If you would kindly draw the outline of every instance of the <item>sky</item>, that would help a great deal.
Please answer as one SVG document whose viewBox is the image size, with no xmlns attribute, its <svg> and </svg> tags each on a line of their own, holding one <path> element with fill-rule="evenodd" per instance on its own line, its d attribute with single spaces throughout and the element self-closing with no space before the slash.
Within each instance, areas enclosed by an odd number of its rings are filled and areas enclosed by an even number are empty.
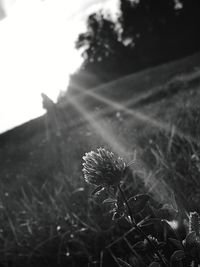
<svg viewBox="0 0 200 267">
<path fill-rule="evenodd" d="M 66 91 L 69 79 L 69 74 L 72 73 L 81 65 L 82 59 L 79 52 L 74 48 L 74 43 L 79 33 L 85 31 L 85 22 L 88 15 L 95 11 L 102 9 L 111 11 L 114 15 L 117 11 L 118 0 L 76 0 L 72 1 L 62 0 L 0 0 L 0 133 L 12 128 L 41 115 L 45 113 L 42 107 L 41 93 L 43 92 L 56 102 L 60 91 Z"/>
</svg>

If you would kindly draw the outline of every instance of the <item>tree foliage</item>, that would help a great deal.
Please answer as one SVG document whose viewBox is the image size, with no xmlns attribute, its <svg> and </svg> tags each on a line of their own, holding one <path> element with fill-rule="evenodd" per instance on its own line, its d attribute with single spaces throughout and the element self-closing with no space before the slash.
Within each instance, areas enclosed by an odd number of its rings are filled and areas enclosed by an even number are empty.
<svg viewBox="0 0 200 267">
<path fill-rule="evenodd" d="M 119 41 L 118 34 L 115 23 L 111 20 L 109 16 L 107 17 L 101 12 L 97 13 L 94 13 L 89 16 L 87 20 L 87 32 L 80 34 L 76 42 L 76 49 L 84 48 L 82 55 L 84 59 L 84 65 L 86 65 L 95 62 L 97 63 L 107 59 L 108 58 L 117 58 L 117 51 L 121 49 L 122 43 Z"/>
<path fill-rule="evenodd" d="M 111 16 L 105 14 L 101 11 L 91 14 L 87 20 L 87 27 L 86 32 L 80 34 L 77 39 L 76 44 L 76 48 L 82 51 L 82 55 L 84 60 L 80 69 L 75 75 L 71 77 L 71 87 L 79 75 L 84 77 L 86 72 L 90 74 L 85 76 L 98 77 L 97 81 L 91 83 L 84 78 L 84 80 L 80 77 L 80 85 L 88 88 L 100 83 L 106 82 L 128 73 L 144 68 L 165 62 L 197 51 L 200 47 L 200 39 L 199 35 L 200 29 L 200 0 L 119 0 L 120 11 L 117 22 L 112 21 Z"/>
</svg>

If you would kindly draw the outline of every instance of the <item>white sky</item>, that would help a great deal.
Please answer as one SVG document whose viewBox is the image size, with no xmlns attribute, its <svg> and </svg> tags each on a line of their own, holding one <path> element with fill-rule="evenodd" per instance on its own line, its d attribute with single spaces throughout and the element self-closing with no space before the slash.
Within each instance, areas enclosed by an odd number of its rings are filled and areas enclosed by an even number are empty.
<svg viewBox="0 0 200 267">
<path fill-rule="evenodd" d="M 41 102 L 41 92 L 45 93 L 55 101 L 58 95 L 60 90 L 66 90 L 68 82 L 68 77 L 81 63 L 81 57 L 74 47 L 74 41 L 77 37 L 79 33 L 85 30 L 85 17 L 92 12 L 101 8 L 117 13 L 117 0 L 73 0 L 75 1 L 59 0 L 0 0 L 0 40 L 0 133 L 31 119 L 41 115 L 44 113 Z"/>
</svg>

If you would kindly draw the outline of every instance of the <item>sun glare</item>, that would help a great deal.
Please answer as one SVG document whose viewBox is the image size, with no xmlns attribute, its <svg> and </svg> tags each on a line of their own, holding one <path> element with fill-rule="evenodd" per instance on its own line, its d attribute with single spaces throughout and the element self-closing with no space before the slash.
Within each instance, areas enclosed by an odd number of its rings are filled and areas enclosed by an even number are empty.
<svg viewBox="0 0 200 267">
<path fill-rule="evenodd" d="M 62 5 L 62 1 L 37 1 L 18 0 L 10 9 L 6 18 L 0 21 L 0 33 L 1 37 L 0 50 L 0 70 L 1 76 L 0 85 L 2 104 L 1 102 L 0 116 L 1 122 L 0 129 L 9 128 L 21 122 L 21 123 L 42 114 L 43 113 L 40 94 L 44 92 L 55 101 L 61 89 L 66 90 L 70 73 L 72 73 L 81 63 L 81 58 L 74 49 L 74 41 L 79 32 L 79 24 L 74 20 L 66 20 L 68 14 L 65 6 Z"/>
<path fill-rule="evenodd" d="M 70 2 L 63 0 L 0 0 L 0 34 L 1 38 L 0 47 L 0 92 L 2 101 L 0 107 L 0 133 L 31 119 L 39 116 L 44 113 L 41 102 L 41 92 L 47 94 L 52 100 L 56 101 L 60 91 L 66 91 L 69 80 L 69 74 L 73 73 L 81 64 L 82 60 L 81 55 L 74 49 L 74 43 L 79 33 L 85 31 L 85 20 L 90 12 L 94 12 L 100 8 L 111 10 L 113 14 L 117 12 L 117 0 L 85 0 L 87 1 L 78 0 Z"/>
</svg>

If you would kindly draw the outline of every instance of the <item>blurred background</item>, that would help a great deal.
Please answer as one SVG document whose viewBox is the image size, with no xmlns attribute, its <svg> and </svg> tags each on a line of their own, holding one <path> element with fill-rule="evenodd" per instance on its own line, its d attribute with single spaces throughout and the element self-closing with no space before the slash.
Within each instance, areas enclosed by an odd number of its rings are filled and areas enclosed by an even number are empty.
<svg viewBox="0 0 200 267">
<path fill-rule="evenodd" d="M 86 21 L 88 14 L 103 8 L 110 11 L 115 17 L 118 10 L 118 5 L 117 1 L 110 0 L 102 1 L 84 1 L 79 0 L 70 4 L 63 0 L 55 1 L 49 1 L 1 0 L 0 5 L 0 34 L 1 38 L 0 51 L 0 69 L 1 77 L 0 86 L 1 100 L 0 117 L 1 121 L 0 128 L 0 132 L 4 131 L 40 115 L 43 113 L 41 103 L 40 93 L 45 91 L 55 102 L 60 91 L 66 91 L 69 80 L 69 75 L 79 68 L 83 60 L 79 52 L 75 48 L 75 42 L 78 36 L 81 32 L 86 30 Z M 12 112 L 13 108 L 16 112 Z"/>
<path fill-rule="evenodd" d="M 82 1 L 78 0 L 70 5 L 64 0 L 55 1 L 51 0 L 45 1 L 1 0 L 0 5 L 0 33 L 1 37 L 0 50 L 1 95 L 0 116 L 1 120 L 0 133 L 40 115 L 43 113 L 40 95 L 43 92 L 56 101 L 60 93 L 72 87 L 77 83 L 81 86 L 89 88 L 135 71 L 193 53 L 199 49 L 199 12 L 198 1 L 122 1 L 118 0 L 90 1 Z M 70 77 L 68 76 L 76 71 L 76 73 Z"/>
</svg>

